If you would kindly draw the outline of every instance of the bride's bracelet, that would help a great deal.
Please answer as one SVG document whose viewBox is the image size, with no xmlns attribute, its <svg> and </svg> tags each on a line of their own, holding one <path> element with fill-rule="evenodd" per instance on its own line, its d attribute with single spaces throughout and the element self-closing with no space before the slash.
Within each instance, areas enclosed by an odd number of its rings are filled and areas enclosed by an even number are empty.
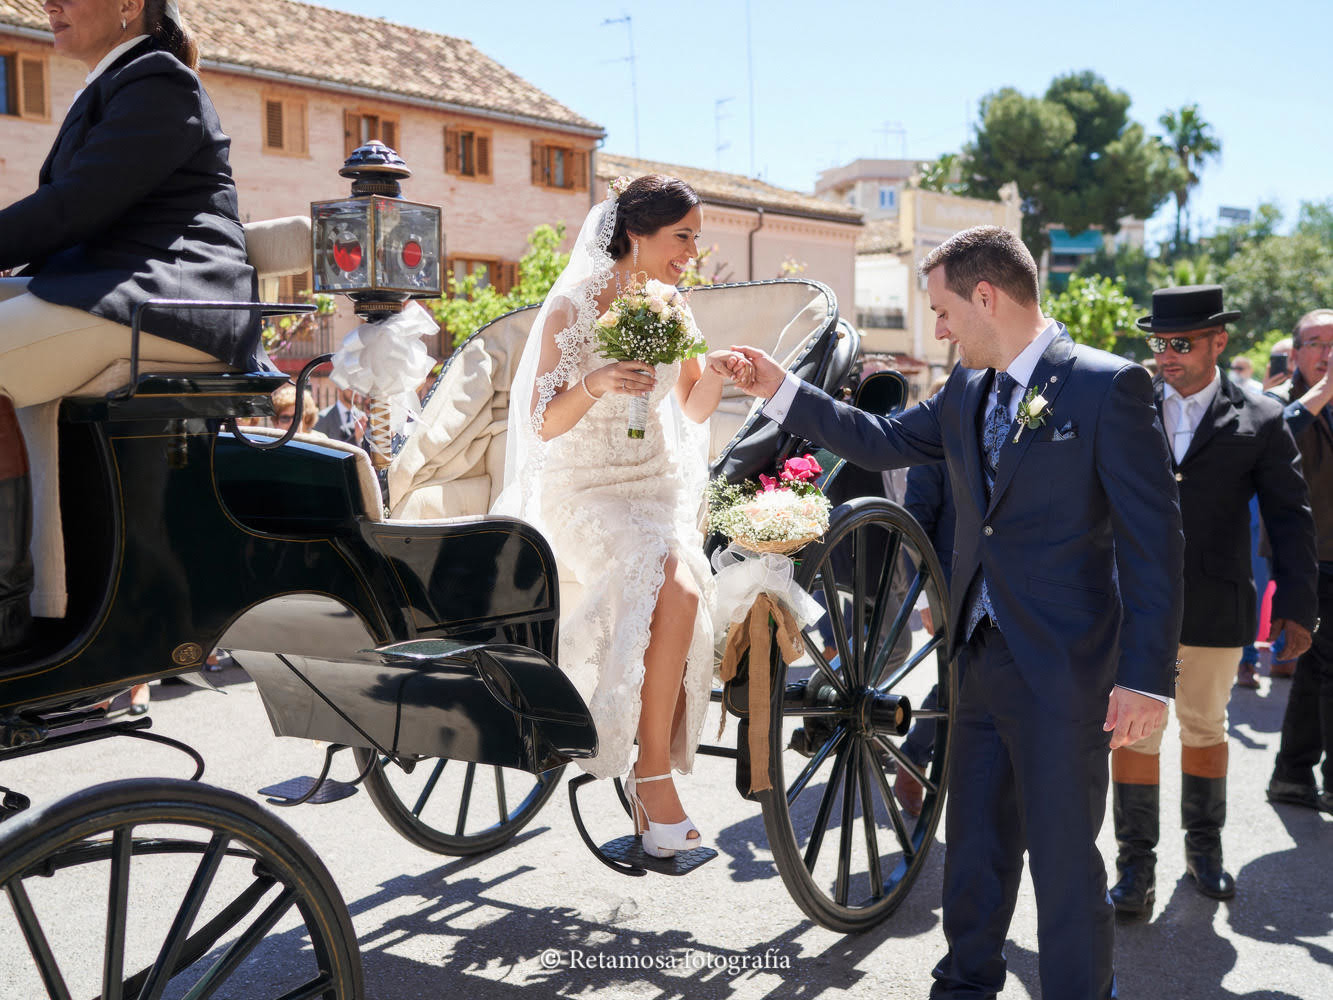
<svg viewBox="0 0 1333 1000">
<path fill-rule="evenodd" d="M 580 378 L 580 385 L 587 396 L 595 402 L 599 400 L 601 397 L 593 394 L 586 385 L 586 375 Z"/>
</svg>

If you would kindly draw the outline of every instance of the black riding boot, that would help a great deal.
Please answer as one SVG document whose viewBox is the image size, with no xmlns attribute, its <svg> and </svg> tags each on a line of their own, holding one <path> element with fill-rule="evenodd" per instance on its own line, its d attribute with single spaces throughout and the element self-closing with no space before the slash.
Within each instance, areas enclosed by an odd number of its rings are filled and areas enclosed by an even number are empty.
<svg viewBox="0 0 1333 1000">
<path fill-rule="evenodd" d="M 1185 831 L 1185 851 L 1187 872 L 1194 880 L 1200 892 L 1211 898 L 1225 900 L 1235 896 L 1235 880 L 1223 867 L 1221 832 L 1226 816 L 1226 775 L 1227 745 L 1223 743 L 1213 747 L 1200 748 L 1182 747 L 1182 789 L 1181 804 L 1182 826 Z"/>
<path fill-rule="evenodd" d="M 1137 918 L 1150 916 L 1155 902 L 1155 849 L 1159 836 L 1160 786 L 1158 782 L 1158 757 L 1123 748 L 1113 751 L 1113 820 L 1119 850 L 1116 864 L 1119 880 L 1108 892 L 1118 915 Z"/>
<path fill-rule="evenodd" d="M 32 520 L 27 454 L 14 407 L 9 397 L 0 394 L 0 653 L 21 646 L 27 638 L 31 625 L 29 598 L 33 585 L 33 566 L 29 552 Z"/>
</svg>

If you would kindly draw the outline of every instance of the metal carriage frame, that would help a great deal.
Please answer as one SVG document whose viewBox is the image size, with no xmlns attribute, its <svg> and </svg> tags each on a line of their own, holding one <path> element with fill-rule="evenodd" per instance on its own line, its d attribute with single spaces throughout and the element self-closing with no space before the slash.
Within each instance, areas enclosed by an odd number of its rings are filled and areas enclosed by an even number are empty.
<svg viewBox="0 0 1333 1000">
<path fill-rule="evenodd" d="M 147 721 L 106 722 L 97 701 L 133 683 L 194 670 L 218 642 L 243 650 L 276 734 L 309 737 L 352 748 L 372 801 L 397 831 L 428 850 L 462 855 L 495 849 L 511 839 L 550 798 L 565 763 L 596 753 L 596 734 L 584 704 L 554 663 L 560 604 L 553 557 L 543 537 L 522 522 L 488 517 L 429 524 L 387 523 L 359 503 L 355 457 L 285 436 L 261 449 L 239 439 L 235 418 L 272 413 L 268 398 L 282 376 L 222 373 L 137 376 L 129 392 L 61 404 L 60 466 L 68 479 L 94 468 L 90 489 L 62 492 L 68 551 L 79 553 L 66 620 L 44 623 L 32 647 L 0 659 L 0 759 L 121 734 L 171 741 L 143 731 Z M 770 715 L 772 791 L 757 793 L 777 867 L 797 904 L 820 924 L 848 932 L 875 925 L 900 904 L 923 864 L 942 811 L 954 686 L 940 569 L 921 528 L 894 504 L 868 497 L 838 507 L 827 537 L 802 554 L 799 580 L 826 600 L 838 655 L 831 666 L 808 635 L 812 666 L 788 667 L 773 655 Z M 202 785 L 119 781 L 0 824 L 0 878 L 51 996 L 64 996 L 59 970 L 25 894 L 27 880 L 94 860 L 112 865 L 103 995 L 156 997 L 173 977 L 203 961 L 208 966 L 191 996 L 209 996 L 284 913 L 300 913 L 313 943 L 317 969 L 291 996 L 357 996 L 361 980 L 344 905 L 323 865 L 280 820 L 239 796 Z M 152 965 L 124 976 L 125 881 L 133 858 L 164 852 L 199 858 L 184 902 Z M 839 321 L 830 291 L 828 315 L 792 365 L 801 376 L 836 392 L 856 357 L 856 332 Z M 760 421 L 755 410 L 721 455 L 714 470 L 733 479 L 753 475 L 807 445 Z M 922 665 L 940 685 L 938 705 L 923 714 L 938 727 L 935 758 L 925 767 L 910 762 L 895 741 L 920 712 L 897 688 Z M 217 870 L 228 857 L 252 863 L 255 877 L 222 906 L 222 918 L 193 926 Z M 421 818 L 449 760 L 465 766 L 453 830 Z M 701 752 L 737 760 L 737 787 L 747 795 L 749 767 L 741 679 L 713 697 L 741 718 L 736 747 L 701 747 Z M 894 767 L 907 769 L 927 787 L 926 809 L 915 822 L 901 813 L 885 776 Z M 468 829 L 478 768 L 495 770 L 499 822 Z M 613 857 L 588 834 L 574 797 L 587 775 L 569 783 L 579 832 L 603 862 L 629 875 L 654 869 L 636 855 Z M 938 626 L 921 650 L 902 650 L 911 609 L 927 601 Z M 901 378 L 869 379 L 861 402 L 880 392 L 879 408 L 901 405 Z M 133 831 L 156 821 L 195 831 L 194 836 L 137 838 Z M 509 799 L 502 774 L 530 773 L 531 787 Z M 833 825 L 841 830 L 831 875 L 820 845 Z M 414 772 L 426 787 L 406 801 L 398 777 Z M 863 841 L 864 887 L 850 870 L 857 840 Z M 18 812 L 27 802 L 6 788 L 7 812 Z M 274 854 L 275 837 L 297 846 Z"/>
</svg>

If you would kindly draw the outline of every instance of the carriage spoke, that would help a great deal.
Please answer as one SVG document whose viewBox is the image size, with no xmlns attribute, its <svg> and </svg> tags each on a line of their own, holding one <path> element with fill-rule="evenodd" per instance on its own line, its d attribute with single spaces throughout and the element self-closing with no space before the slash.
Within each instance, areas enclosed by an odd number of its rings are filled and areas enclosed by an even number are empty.
<svg viewBox="0 0 1333 1000">
<path fill-rule="evenodd" d="M 927 581 L 927 577 L 923 570 L 919 568 L 900 605 L 884 642 L 877 647 L 872 671 L 868 676 L 870 685 L 877 683 L 908 621 L 918 599 Z"/>
<path fill-rule="evenodd" d="M 938 793 L 938 786 L 928 778 L 920 768 L 898 748 L 877 733 L 875 737 L 876 742 L 886 750 L 890 755 L 894 757 L 900 767 L 904 767 L 912 777 L 920 783 L 927 790 L 932 793 Z"/>
<path fill-rule="evenodd" d="M 842 812 L 840 828 L 839 847 L 835 886 L 835 897 L 838 905 L 845 906 L 847 902 L 852 846 L 854 838 L 854 819 L 856 798 L 857 774 L 861 765 L 862 745 L 857 741 L 851 745 L 849 754 L 850 760 L 844 774 Z"/>
<path fill-rule="evenodd" d="M 846 632 L 846 624 L 843 618 L 842 606 L 835 580 L 832 575 L 830 566 L 827 561 L 820 569 L 819 575 L 820 585 L 825 598 L 826 615 L 833 633 L 842 671 L 849 684 L 855 686 L 854 665 Z M 822 652 L 819 659 L 823 659 Z"/>
<path fill-rule="evenodd" d="M 789 788 L 786 794 L 788 806 L 792 805 L 827 758 L 846 737 L 847 730 L 845 725 L 841 725 L 836 729 L 831 737 L 816 752 Z"/>
<path fill-rule="evenodd" d="M 867 752 L 862 754 L 860 760 L 861 766 L 858 773 L 868 864 L 868 870 L 871 886 L 872 897 L 877 900 L 883 896 L 884 886 L 878 846 L 877 821 L 873 804 L 869 771 L 873 764 L 873 755 Z"/>
<path fill-rule="evenodd" d="M 856 687 L 863 684 L 869 664 L 866 657 L 865 612 L 866 586 L 866 572 L 869 559 L 866 536 L 868 529 L 864 528 L 853 533 L 852 630 L 852 669 L 853 683 Z"/>
<path fill-rule="evenodd" d="M 187 935 L 212 884 L 230 838 L 227 833 L 217 832 L 211 838 L 160 951 L 139 994 L 140 1000 L 160 1000 L 171 978 L 177 970 L 176 964 L 186 944 Z"/>
<path fill-rule="evenodd" d="M 937 632 L 914 654 L 906 661 L 887 679 L 874 685 L 880 693 L 887 693 L 900 683 L 913 670 L 942 646 L 945 640 L 943 633 Z M 913 712 L 913 716 L 917 717 L 920 713 Z"/>
<path fill-rule="evenodd" d="M 320 977 L 290 991 L 277 1000 L 316 1000 L 328 993 L 333 984 L 332 976 L 325 972 Z"/>
<path fill-rule="evenodd" d="M 870 769 L 875 775 L 893 827 L 903 853 L 905 862 L 909 864 L 914 860 L 916 853 L 904 820 L 895 797 L 882 768 L 872 766 Z"/>
<path fill-rule="evenodd" d="M 823 650 L 815 642 L 808 632 L 803 630 L 801 634 L 807 652 L 816 668 L 822 673 L 844 698 L 848 697 L 846 685 L 824 658 Z"/>
<path fill-rule="evenodd" d="M 103 1000 L 123 1000 L 124 955 L 127 920 L 129 875 L 132 856 L 132 827 L 126 826 L 114 831 L 112 841 L 111 868 L 106 935 L 103 964 Z"/>
<path fill-rule="evenodd" d="M 467 766 L 459 808 L 456 830 L 456 836 L 463 836 L 466 824 L 476 767 L 475 762 L 469 762 Z"/>
<path fill-rule="evenodd" d="M 913 710 L 912 714 L 913 720 L 947 720 L 949 717 L 949 712 L 945 710 L 935 709 L 927 709 Z"/>
<path fill-rule="evenodd" d="M 837 756 L 819 805 L 815 821 L 804 856 L 804 862 L 808 871 L 812 873 L 821 847 L 839 783 L 847 764 L 848 749 L 845 745 Z"/>
<path fill-rule="evenodd" d="M 297 890 L 287 886 L 246 931 L 231 944 L 220 958 L 181 1000 L 207 1000 L 239 967 L 295 902 Z"/>
<path fill-rule="evenodd" d="M 51 1000 L 70 1000 L 70 994 L 49 944 L 27 894 L 20 879 L 16 876 L 5 887 L 30 952 L 38 967 L 42 979 Z"/>
<path fill-rule="evenodd" d="M 889 597 L 897 569 L 903 536 L 900 531 L 894 530 L 890 536 L 884 560 L 879 573 L 869 629 L 865 641 L 866 649 L 877 648 L 879 634 L 883 626 L 884 614 L 889 602 Z"/>
<path fill-rule="evenodd" d="M 500 825 L 508 822 L 509 818 L 503 772 L 502 767 L 496 766 L 494 770 L 499 817 Z"/>
<path fill-rule="evenodd" d="M 419 818 L 421 813 L 434 790 L 440 778 L 448 758 L 441 757 L 438 761 L 412 810 L 412 816 Z"/>
</svg>

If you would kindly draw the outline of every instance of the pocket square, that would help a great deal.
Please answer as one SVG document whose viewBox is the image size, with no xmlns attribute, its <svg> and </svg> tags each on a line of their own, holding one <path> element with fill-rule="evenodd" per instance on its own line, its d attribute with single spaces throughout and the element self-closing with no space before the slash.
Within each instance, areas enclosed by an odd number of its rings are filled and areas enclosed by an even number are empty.
<svg viewBox="0 0 1333 1000">
<path fill-rule="evenodd" d="M 1077 426 L 1071 421 L 1067 421 L 1063 427 L 1053 428 L 1051 438 L 1053 442 L 1072 440 L 1078 437 Z"/>
</svg>

